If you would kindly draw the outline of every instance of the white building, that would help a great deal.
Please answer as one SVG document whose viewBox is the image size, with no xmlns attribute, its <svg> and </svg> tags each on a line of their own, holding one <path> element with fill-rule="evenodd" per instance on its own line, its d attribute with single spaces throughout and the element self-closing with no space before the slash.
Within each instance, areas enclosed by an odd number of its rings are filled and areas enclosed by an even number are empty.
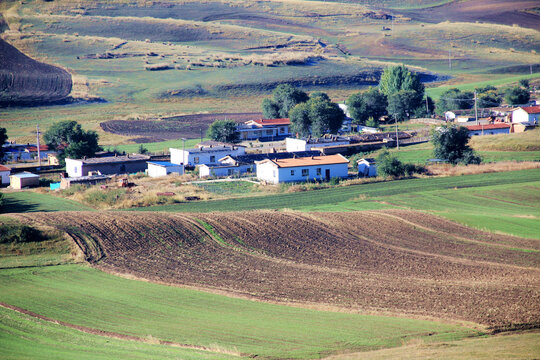
<svg viewBox="0 0 540 360">
<path fill-rule="evenodd" d="M 296 158 L 267 160 L 257 162 L 257 177 L 259 180 L 274 184 L 285 182 L 298 182 L 318 180 L 324 180 L 328 181 L 332 178 L 348 178 L 348 160 L 340 154 L 325 156 L 317 156 Z"/>
<path fill-rule="evenodd" d="M 250 120 L 237 126 L 237 131 L 239 132 L 241 141 L 250 140 L 283 138 L 290 135 L 290 121 L 287 117 L 282 119 L 266 119 Z"/>
<path fill-rule="evenodd" d="M 183 174 L 183 165 L 173 164 L 171 162 L 151 161 L 147 161 L 148 166 L 147 171 L 148 176 L 153 177 L 157 177 L 166 176 L 172 173 L 175 173 L 181 175 Z"/>
<path fill-rule="evenodd" d="M 375 159 L 371 158 L 363 158 L 359 160 L 358 159 L 357 165 L 358 163 L 358 175 L 361 177 L 373 177 L 377 176 L 377 168 Z"/>
<path fill-rule="evenodd" d="M 293 138 L 286 138 L 286 152 L 310 151 L 314 148 L 330 146 L 345 145 L 350 144 L 350 140 L 345 138 L 338 137 L 338 136 L 333 135 L 331 136 L 324 136 L 320 138 L 311 138 L 311 137 L 299 139 Z"/>
<path fill-rule="evenodd" d="M 199 177 L 202 178 L 211 176 L 215 177 L 238 176 L 242 174 L 247 172 L 247 167 L 233 164 L 208 165 L 204 164 L 199 167 Z"/>
<path fill-rule="evenodd" d="M 531 106 L 527 107 L 520 107 L 513 111 L 512 116 L 512 123 L 533 123 L 536 125 L 538 125 L 540 118 L 540 106 Z"/>
<path fill-rule="evenodd" d="M 454 121 L 456 117 L 456 114 L 454 112 L 450 111 L 446 111 L 444 114 L 446 122 L 447 121 Z"/>
<path fill-rule="evenodd" d="M 73 159 L 66 158 L 66 171 L 69 177 L 76 177 L 87 176 L 90 172 L 104 175 L 111 174 L 124 174 L 142 172 L 146 170 L 147 166 L 146 162 L 150 160 L 150 156 L 137 154 L 130 154 L 132 155 L 120 156 L 114 156 L 99 158 Z"/>
<path fill-rule="evenodd" d="M 11 169 L 5 166 L 1 165 L 0 166 L 0 184 L 2 185 L 11 183 L 10 182 L 10 177 Z"/>
<path fill-rule="evenodd" d="M 466 127 L 469 131 L 469 136 L 485 135 L 508 134 L 510 133 L 511 125 L 506 123 L 496 123 L 494 124 L 483 124 L 467 126 Z"/>
<path fill-rule="evenodd" d="M 219 145 L 217 146 L 210 145 L 212 146 L 202 146 L 197 148 L 181 150 L 183 149 L 170 148 L 171 163 L 176 164 L 182 164 L 192 166 L 203 165 L 201 164 L 211 165 L 218 164 L 218 160 L 228 155 L 241 155 L 245 154 L 245 147 L 236 145 L 224 146 Z"/>
</svg>

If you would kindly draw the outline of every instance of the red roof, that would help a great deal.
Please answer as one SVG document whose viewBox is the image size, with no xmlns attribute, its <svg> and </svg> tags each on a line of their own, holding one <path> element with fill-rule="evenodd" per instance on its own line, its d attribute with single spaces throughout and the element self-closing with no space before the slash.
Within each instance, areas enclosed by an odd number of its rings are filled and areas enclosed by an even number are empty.
<svg viewBox="0 0 540 360">
<path fill-rule="evenodd" d="M 510 124 L 502 123 L 497 123 L 493 124 L 486 124 L 476 125 L 466 126 L 466 128 L 470 131 L 488 130 L 499 129 L 510 128 L 511 126 Z"/>
<path fill-rule="evenodd" d="M 30 152 L 37 152 L 37 146 L 27 146 L 26 149 Z M 48 151 L 49 149 L 47 145 L 40 145 L 40 151 Z"/>
<path fill-rule="evenodd" d="M 529 114 L 533 114 L 540 113 L 540 106 L 531 106 L 527 107 L 520 107 Z"/>
<path fill-rule="evenodd" d="M 280 119 L 262 119 L 254 120 L 252 121 L 262 126 L 269 125 L 290 125 L 290 120 L 287 118 L 282 118 Z"/>
<path fill-rule="evenodd" d="M 11 169 L 5 166 L 1 165 L 0 166 L 0 171 L 10 171 Z"/>
</svg>

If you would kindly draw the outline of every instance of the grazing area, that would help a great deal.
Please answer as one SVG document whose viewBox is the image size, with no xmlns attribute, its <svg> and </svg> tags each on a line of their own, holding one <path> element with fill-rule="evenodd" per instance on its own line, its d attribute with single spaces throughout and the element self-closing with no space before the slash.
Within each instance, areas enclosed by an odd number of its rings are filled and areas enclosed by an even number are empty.
<svg viewBox="0 0 540 360">
<path fill-rule="evenodd" d="M 158 358 L 173 354 L 181 358 L 232 359 L 234 354 L 249 358 L 279 359 L 288 358 L 304 359 L 317 358 L 345 351 L 360 351 L 399 346 L 405 341 L 424 338 L 426 342 L 459 340 L 465 337 L 478 335 L 477 331 L 466 327 L 425 320 L 363 315 L 344 312 L 321 311 L 256 302 L 193 290 L 119 278 L 85 266 L 76 265 L 50 267 L 0 270 L 0 289 L 10 288 L 0 293 L 0 302 L 8 304 L 60 322 L 63 327 L 55 326 L 43 335 L 53 343 L 38 345 L 51 356 L 59 340 L 55 333 L 61 330 L 70 334 L 73 325 L 103 336 L 123 334 L 125 339 L 144 338 L 151 344 L 168 342 L 192 349 L 190 353 L 174 346 L 169 350 L 162 346 L 133 342 L 125 343 L 112 339 L 104 354 L 114 358 L 114 352 L 137 354 L 154 350 Z M 13 327 L 18 326 L 8 319 L 0 317 L 2 326 L 10 331 L 9 342 L 1 344 L 14 352 L 13 346 L 23 341 Z M 63 350 L 71 354 L 82 347 L 69 340 Z M 83 334 L 79 338 L 87 338 L 98 345 L 104 345 L 105 341 L 94 336 Z M 198 348 L 208 349 L 205 353 L 193 351 Z M 21 326 L 36 326 L 26 321 Z"/>
<path fill-rule="evenodd" d="M 431 215 L 401 210 L 386 210 L 373 212 L 307 213 L 262 211 L 258 212 L 187 214 L 144 213 L 88 213 L 66 212 L 11 215 L 23 223 L 50 224 L 71 235 L 83 250 L 88 260 L 103 270 L 131 275 L 151 280 L 205 288 L 257 299 L 303 304 L 323 304 L 364 311 L 385 312 L 468 321 L 490 326 L 537 322 L 539 314 L 538 273 L 540 247 L 537 240 L 492 234 L 470 229 Z"/>
</svg>

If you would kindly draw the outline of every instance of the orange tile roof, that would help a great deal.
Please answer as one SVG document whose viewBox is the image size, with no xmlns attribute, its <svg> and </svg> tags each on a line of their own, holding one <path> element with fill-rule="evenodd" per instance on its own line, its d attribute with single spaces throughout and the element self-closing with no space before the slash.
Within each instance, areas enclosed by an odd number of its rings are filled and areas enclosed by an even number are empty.
<svg viewBox="0 0 540 360">
<path fill-rule="evenodd" d="M 282 159 L 266 160 L 261 161 L 261 163 L 267 162 L 271 162 L 281 168 L 322 165 L 341 164 L 350 162 L 346 158 L 339 154 L 334 155 L 306 157 Z"/>
<path fill-rule="evenodd" d="M 27 146 L 26 149 L 30 152 L 37 152 L 37 146 L 30 145 L 32 146 Z M 49 149 L 47 145 L 40 145 L 40 151 L 48 151 Z"/>
<path fill-rule="evenodd" d="M 531 106 L 527 107 L 520 107 L 529 114 L 533 114 L 540 113 L 540 106 Z"/>
<path fill-rule="evenodd" d="M 255 123 L 263 126 L 268 125 L 290 125 L 290 119 L 286 118 L 282 118 L 280 119 L 261 119 L 253 120 Z"/>
<path fill-rule="evenodd" d="M 5 166 L 1 165 L 0 166 L 0 171 L 10 171 L 11 169 Z"/>
<path fill-rule="evenodd" d="M 510 128 L 511 126 L 510 124 L 502 123 L 497 123 L 495 124 L 486 124 L 474 125 L 466 126 L 466 127 L 469 131 L 488 130 Z"/>
</svg>

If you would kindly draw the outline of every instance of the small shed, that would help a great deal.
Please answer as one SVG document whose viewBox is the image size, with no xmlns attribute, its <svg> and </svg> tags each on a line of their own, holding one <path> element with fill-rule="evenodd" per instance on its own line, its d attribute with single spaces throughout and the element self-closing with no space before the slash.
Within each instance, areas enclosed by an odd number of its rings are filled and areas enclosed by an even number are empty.
<svg viewBox="0 0 540 360">
<path fill-rule="evenodd" d="M 5 166 L 1 165 L 0 166 L 0 184 L 2 185 L 11 183 L 10 182 L 10 175 L 11 169 Z"/>
<path fill-rule="evenodd" d="M 39 175 L 28 172 L 24 172 L 16 174 L 10 176 L 10 186 L 14 189 L 21 189 L 27 187 L 39 186 Z"/>
<path fill-rule="evenodd" d="M 172 173 L 183 174 L 183 169 L 182 165 L 174 164 L 170 162 L 154 161 L 147 161 L 148 166 L 147 171 L 148 176 L 153 177 L 157 177 L 166 176 Z"/>
<path fill-rule="evenodd" d="M 358 176 L 361 177 L 373 177 L 377 176 L 377 169 L 376 162 L 374 158 L 363 158 L 359 160 L 358 159 L 357 165 L 358 163 Z"/>
<path fill-rule="evenodd" d="M 88 185 L 86 186 L 95 185 L 101 183 L 105 183 L 111 180 L 113 176 L 101 175 L 91 175 L 93 176 L 72 177 L 62 178 L 59 187 L 61 189 L 66 189 L 74 185 Z M 51 186 L 51 190 L 53 189 Z"/>
</svg>

